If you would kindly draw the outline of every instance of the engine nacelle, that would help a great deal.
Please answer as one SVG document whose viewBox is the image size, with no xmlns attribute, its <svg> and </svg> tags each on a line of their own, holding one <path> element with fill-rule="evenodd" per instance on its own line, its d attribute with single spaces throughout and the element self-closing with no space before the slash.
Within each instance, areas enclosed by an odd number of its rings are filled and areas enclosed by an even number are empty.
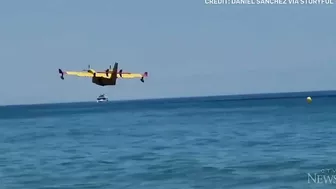
<svg viewBox="0 0 336 189">
<path fill-rule="evenodd" d="M 89 69 L 88 72 L 93 74 L 97 72 L 96 71 L 92 69 Z"/>
</svg>

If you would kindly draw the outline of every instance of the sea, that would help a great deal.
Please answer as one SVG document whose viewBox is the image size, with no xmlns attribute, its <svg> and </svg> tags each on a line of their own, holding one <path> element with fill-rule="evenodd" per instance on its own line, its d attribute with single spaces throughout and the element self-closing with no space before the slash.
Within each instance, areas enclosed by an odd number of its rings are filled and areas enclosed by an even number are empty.
<svg viewBox="0 0 336 189">
<path fill-rule="evenodd" d="M 71 103 L 0 106 L 0 189 L 178 189 L 285 189 L 336 188 L 336 92 L 307 92 L 301 93 L 267 94 L 161 99 L 125 101 L 112 101 L 105 103 L 87 102 Z M 311 104 L 306 101 L 307 95 L 312 97 Z"/>
</svg>

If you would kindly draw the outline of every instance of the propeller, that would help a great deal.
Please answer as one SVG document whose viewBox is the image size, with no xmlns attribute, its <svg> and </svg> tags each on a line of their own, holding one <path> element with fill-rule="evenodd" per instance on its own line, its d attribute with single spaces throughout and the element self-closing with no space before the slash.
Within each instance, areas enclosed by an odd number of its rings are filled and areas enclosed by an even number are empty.
<svg viewBox="0 0 336 189">
<path fill-rule="evenodd" d="M 108 77 L 109 69 L 106 69 L 105 72 L 107 77 Z"/>
<path fill-rule="evenodd" d="M 112 71 L 112 66 L 110 64 L 109 69 L 106 69 L 105 71 L 107 78 L 108 76 L 108 74 L 111 69 Z"/>
</svg>

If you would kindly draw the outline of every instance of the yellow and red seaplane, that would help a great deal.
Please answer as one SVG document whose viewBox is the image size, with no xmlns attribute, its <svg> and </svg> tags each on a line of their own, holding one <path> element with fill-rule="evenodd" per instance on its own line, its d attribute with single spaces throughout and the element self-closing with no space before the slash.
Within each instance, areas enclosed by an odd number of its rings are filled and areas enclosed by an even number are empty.
<svg viewBox="0 0 336 189">
<path fill-rule="evenodd" d="M 140 82 L 144 82 L 144 78 L 148 77 L 148 72 L 144 72 L 143 74 L 138 73 L 134 73 L 124 72 L 121 68 L 118 72 L 118 65 L 117 61 L 114 65 L 113 70 L 111 66 L 110 67 L 110 68 L 105 70 L 105 72 L 97 72 L 89 67 L 88 70 L 78 71 L 64 71 L 60 69 L 59 70 L 60 77 L 63 81 L 64 79 L 64 75 L 69 75 L 81 77 L 91 77 L 92 79 L 92 83 L 97 84 L 95 85 L 103 86 L 116 85 L 116 82 L 117 78 L 122 78 L 129 79 L 140 78 Z"/>
</svg>

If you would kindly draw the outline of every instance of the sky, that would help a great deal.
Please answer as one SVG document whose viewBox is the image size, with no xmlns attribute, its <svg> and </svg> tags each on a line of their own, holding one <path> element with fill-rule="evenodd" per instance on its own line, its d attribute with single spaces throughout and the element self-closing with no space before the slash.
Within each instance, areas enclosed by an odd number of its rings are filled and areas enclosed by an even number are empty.
<svg viewBox="0 0 336 189">
<path fill-rule="evenodd" d="M 218 95 L 319 90 L 336 90 L 336 0 L 333 5 L 206 5 L 204 0 L 167 0 L 163 1 L 151 0 L 140 1 L 110 0 L 49 0 L 36 0 L 24 1 L 13 0 L 0 2 L 0 50 L 1 80 L 0 105 L 45 103 L 83 101 L 94 101 L 99 94 L 105 93 L 112 100 Z M 58 69 L 81 71 L 89 65 L 96 70 L 104 70 L 114 63 L 118 62 L 120 67 L 125 71 L 141 73 L 148 70 L 149 76 L 142 84 L 138 79 L 130 80 L 118 80 L 116 86 L 102 87 L 93 84 L 90 78 L 66 77 L 64 81 L 59 78 Z"/>
</svg>

